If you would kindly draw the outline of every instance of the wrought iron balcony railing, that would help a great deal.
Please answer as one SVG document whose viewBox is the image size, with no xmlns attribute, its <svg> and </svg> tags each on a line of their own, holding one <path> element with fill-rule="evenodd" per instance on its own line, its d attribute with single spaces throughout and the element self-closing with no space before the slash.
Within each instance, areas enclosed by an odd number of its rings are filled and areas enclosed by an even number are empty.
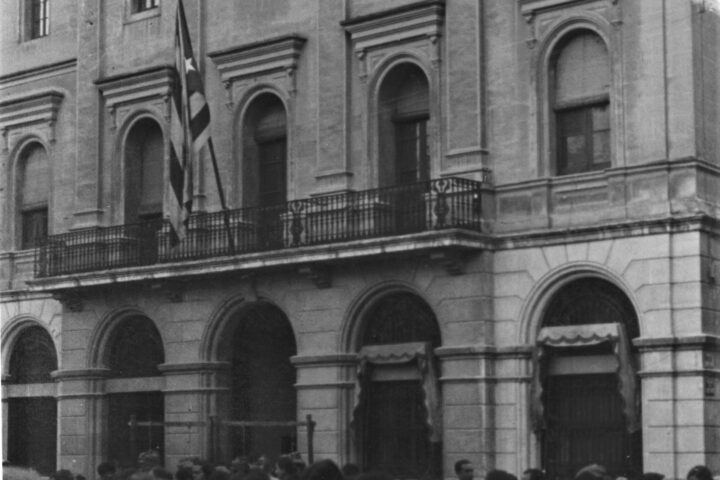
<svg viewBox="0 0 720 480">
<path fill-rule="evenodd" d="M 452 228 L 481 231 L 481 183 L 463 178 L 444 178 L 419 183 L 291 201 L 280 205 L 244 208 L 222 212 L 194 214 L 189 221 L 187 235 L 179 245 L 171 248 L 169 225 L 161 220 L 146 223 L 87 229 L 49 236 L 46 244 L 36 250 L 35 277 L 45 277 L 117 268 L 138 266 L 326 244 Z"/>
</svg>

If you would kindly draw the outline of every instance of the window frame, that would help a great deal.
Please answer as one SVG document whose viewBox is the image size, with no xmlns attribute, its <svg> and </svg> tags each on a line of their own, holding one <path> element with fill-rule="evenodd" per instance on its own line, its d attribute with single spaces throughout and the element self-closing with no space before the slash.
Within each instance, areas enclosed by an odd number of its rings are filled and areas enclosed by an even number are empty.
<svg viewBox="0 0 720 480">
<path fill-rule="evenodd" d="M 14 190 L 12 195 L 13 201 L 13 224 L 14 230 L 11 236 L 14 248 L 18 250 L 30 250 L 42 245 L 52 232 L 51 220 L 52 216 L 53 181 L 52 166 L 49 149 L 45 142 L 34 136 L 17 147 L 14 162 L 12 186 Z M 40 148 L 44 150 L 47 164 L 48 185 L 47 200 L 25 204 L 23 197 L 25 186 L 26 171 L 29 153 L 35 148 Z M 43 211 L 46 219 L 44 237 L 36 241 L 30 241 L 25 236 L 26 226 L 25 221 L 27 215 Z"/>
<path fill-rule="evenodd" d="M 25 41 L 30 41 L 44 38 L 50 35 L 50 4 L 49 0 L 25 0 L 24 13 L 24 34 L 23 36 Z"/>
<path fill-rule="evenodd" d="M 579 102 L 575 101 L 556 104 L 553 109 L 553 119 L 555 143 L 555 175 L 562 176 L 603 170 L 612 166 L 610 149 L 612 130 L 609 125 L 607 129 L 600 130 L 596 129 L 593 117 L 593 110 L 599 107 L 603 107 L 607 110 L 608 124 L 610 123 L 611 106 L 608 95 L 602 95 L 587 98 Z M 563 126 L 564 122 L 560 120 L 561 116 L 573 113 L 582 113 L 584 117 L 582 123 L 583 127 L 584 147 L 583 168 L 577 171 L 569 169 L 567 149 L 563 145 L 563 141 L 569 136 L 565 134 Z M 594 134 L 601 131 L 608 131 L 606 162 L 596 163 L 594 154 L 595 144 Z"/>
</svg>

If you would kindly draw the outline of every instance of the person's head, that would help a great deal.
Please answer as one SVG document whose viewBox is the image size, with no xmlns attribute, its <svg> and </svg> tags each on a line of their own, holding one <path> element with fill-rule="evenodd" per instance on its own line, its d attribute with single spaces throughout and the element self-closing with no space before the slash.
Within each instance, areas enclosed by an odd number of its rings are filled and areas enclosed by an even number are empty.
<svg viewBox="0 0 720 480">
<path fill-rule="evenodd" d="M 248 463 L 247 457 L 241 456 L 236 456 L 231 462 L 230 470 L 232 474 L 238 473 L 243 475 L 247 473 L 249 468 Z"/>
<path fill-rule="evenodd" d="M 607 471 L 603 466 L 596 464 L 591 464 L 579 470 L 575 475 L 574 480 L 609 480 L 610 477 Z"/>
<path fill-rule="evenodd" d="M 503 470 L 496 469 L 488 472 L 486 476 L 486 480 L 517 480 L 517 477 Z"/>
<path fill-rule="evenodd" d="M 522 475 L 522 480 L 545 480 L 545 475 L 543 471 L 539 469 L 535 468 L 531 468 L 524 471 Z"/>
<path fill-rule="evenodd" d="M 243 476 L 243 480 L 270 480 L 270 476 L 261 469 L 256 468 L 252 468 L 247 475 Z"/>
<path fill-rule="evenodd" d="M 713 476 L 711 470 L 705 466 L 701 465 L 698 465 L 689 470 L 687 475 L 686 480 L 713 480 Z"/>
<path fill-rule="evenodd" d="M 229 480 L 231 475 L 230 470 L 223 466 L 217 466 L 208 477 L 208 480 Z"/>
<path fill-rule="evenodd" d="M 376 471 L 371 471 L 362 473 L 357 476 L 357 480 L 393 480 L 393 477 L 386 472 L 382 471 L 374 470 Z"/>
<path fill-rule="evenodd" d="M 161 463 L 160 458 L 160 453 L 156 450 L 150 449 L 139 454 L 137 462 L 138 464 L 138 469 L 144 472 L 150 472 L 153 468 Z"/>
<path fill-rule="evenodd" d="M 292 458 L 286 455 L 283 455 L 278 458 L 276 465 L 275 474 L 280 480 L 283 480 L 289 478 L 293 478 L 296 474 L 296 468 Z"/>
<path fill-rule="evenodd" d="M 259 452 L 253 452 L 248 455 L 248 464 L 251 469 L 253 468 L 260 469 L 264 469 L 266 461 L 265 455 Z"/>
<path fill-rule="evenodd" d="M 173 476 L 171 472 L 160 466 L 156 466 L 151 469 L 151 474 L 155 480 L 173 480 Z"/>
<path fill-rule="evenodd" d="M 666 477 L 664 475 L 659 473 L 653 472 L 645 472 L 647 473 L 643 473 L 640 477 L 639 480 L 662 480 Z"/>
<path fill-rule="evenodd" d="M 97 468 L 97 472 L 101 480 L 109 480 L 114 477 L 116 472 L 116 468 L 114 464 L 110 462 L 101 462 Z"/>
<path fill-rule="evenodd" d="M 360 468 L 356 464 L 348 463 L 342 466 L 341 471 L 346 480 L 350 480 L 356 478 L 360 473 Z"/>
<path fill-rule="evenodd" d="M 303 480 L 344 480 L 341 472 L 338 466 L 331 460 L 325 459 L 326 460 L 321 460 L 309 466 L 303 473 Z"/>
<path fill-rule="evenodd" d="M 455 462 L 454 466 L 454 470 L 459 480 L 472 480 L 474 476 L 474 469 L 473 465 L 468 459 L 462 459 Z"/>
<path fill-rule="evenodd" d="M 139 470 L 138 470 L 130 476 L 130 480 L 153 480 L 153 478 L 149 471 Z"/>
<path fill-rule="evenodd" d="M 56 480 L 74 480 L 74 476 L 73 476 L 72 472 L 66 469 L 62 469 L 57 471 L 50 476 L 51 479 Z"/>
<path fill-rule="evenodd" d="M 188 466 L 180 466 L 175 473 L 175 480 L 193 480 L 193 474 L 192 467 Z"/>
<path fill-rule="evenodd" d="M 199 459 L 195 459 L 191 468 L 192 472 L 193 480 L 208 480 L 210 475 L 212 472 L 212 467 L 206 462 Z"/>
</svg>

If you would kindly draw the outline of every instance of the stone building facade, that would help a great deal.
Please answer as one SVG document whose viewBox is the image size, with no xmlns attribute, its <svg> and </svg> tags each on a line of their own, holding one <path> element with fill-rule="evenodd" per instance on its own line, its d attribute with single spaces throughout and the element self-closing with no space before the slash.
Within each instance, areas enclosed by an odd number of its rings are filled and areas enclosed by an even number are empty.
<svg viewBox="0 0 720 480">
<path fill-rule="evenodd" d="M 399 478 L 453 477 L 453 462 L 467 457 L 481 470 L 544 467 L 553 478 L 566 478 L 585 463 L 606 463 L 615 475 L 654 471 L 679 479 L 696 463 L 720 472 L 720 29 L 720 7 L 711 0 L 314 0 L 184 2 L 211 113 L 212 136 L 230 213 L 223 217 L 208 151 L 195 169 L 194 215 L 185 241 L 171 250 L 162 221 L 166 193 L 176 2 L 172 0 L 18 0 L 1 6 L 0 178 L 3 458 L 48 472 L 63 467 L 88 476 L 103 459 L 130 465 L 139 451 L 156 448 L 171 468 L 183 457 L 200 456 L 223 462 L 258 449 L 272 457 L 290 451 L 387 469 Z M 315 424 L 309 438 L 307 415 Z"/>
</svg>

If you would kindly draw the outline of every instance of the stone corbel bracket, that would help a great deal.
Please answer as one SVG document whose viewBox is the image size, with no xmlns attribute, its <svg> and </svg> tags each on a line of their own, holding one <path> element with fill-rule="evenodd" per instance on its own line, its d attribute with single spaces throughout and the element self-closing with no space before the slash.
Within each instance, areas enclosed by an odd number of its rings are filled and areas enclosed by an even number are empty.
<svg viewBox="0 0 720 480">
<path fill-rule="evenodd" d="M 148 106 L 155 110 L 164 117 L 167 122 L 170 118 L 170 98 L 173 86 L 174 76 L 174 69 L 168 66 L 160 66 L 131 73 L 100 79 L 94 82 L 102 94 L 111 120 L 111 129 L 114 131 L 131 110 L 132 106 Z"/>
<path fill-rule="evenodd" d="M 444 3 L 437 1 L 424 1 L 369 15 L 351 18 L 340 23 L 350 36 L 354 52 L 360 62 L 360 76 L 364 81 L 379 61 L 373 61 L 369 52 L 381 52 L 381 57 L 398 45 L 420 44 L 424 47 L 431 65 L 435 68 L 439 66 L 441 49 L 439 40 L 442 35 L 442 28 L 444 20 Z M 383 55 L 382 49 L 386 50 Z"/>
<path fill-rule="evenodd" d="M 331 285 L 331 273 L 328 267 L 315 264 L 311 264 L 307 265 L 304 265 L 298 268 L 298 273 L 305 276 L 313 282 L 318 289 L 329 288 Z"/>
<path fill-rule="evenodd" d="M 3 139 L 3 152 L 9 151 L 10 146 L 9 133 L 15 130 L 39 125 L 46 127 L 46 139 L 50 144 L 55 142 L 55 128 L 58 112 L 65 95 L 62 91 L 50 88 L 27 93 L 17 96 L 7 98 L 0 101 L 0 129 Z"/>
<path fill-rule="evenodd" d="M 295 72 L 304 46 L 307 39 L 297 34 L 291 34 L 224 50 L 212 52 L 208 55 L 217 66 L 221 79 L 227 91 L 228 99 L 227 105 L 231 109 L 234 104 L 233 91 L 235 82 L 246 79 L 265 80 L 271 83 L 279 72 L 285 83 L 279 86 L 290 95 L 294 95 L 296 88 Z"/>
<path fill-rule="evenodd" d="M 67 291 L 58 292 L 53 294 L 53 298 L 61 303 L 65 309 L 71 312 L 79 312 L 83 311 L 84 307 L 83 299 L 79 292 L 69 290 Z"/>
<path fill-rule="evenodd" d="M 463 273 L 463 267 L 466 260 L 462 252 L 455 250 L 444 249 L 442 250 L 431 252 L 430 256 L 430 260 L 443 268 L 451 275 L 459 275 Z"/>
</svg>

